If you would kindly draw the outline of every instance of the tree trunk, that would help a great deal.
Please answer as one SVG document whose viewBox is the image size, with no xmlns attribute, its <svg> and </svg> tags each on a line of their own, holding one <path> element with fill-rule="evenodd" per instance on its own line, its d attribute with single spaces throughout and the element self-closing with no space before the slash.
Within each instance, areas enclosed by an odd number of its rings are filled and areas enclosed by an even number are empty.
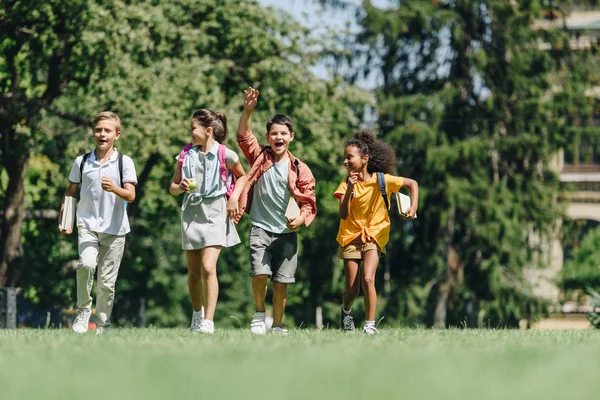
<svg viewBox="0 0 600 400">
<path fill-rule="evenodd" d="M 452 243 L 455 229 L 456 208 L 452 208 L 448 221 L 446 229 L 444 242 L 446 257 L 446 267 L 444 273 L 443 281 L 439 285 L 437 302 L 434 315 L 433 328 L 446 329 L 448 303 L 451 295 L 457 284 L 462 278 L 462 268 L 458 252 Z"/>
<path fill-rule="evenodd" d="M 463 270 L 457 250 L 453 245 L 448 248 L 446 259 L 446 268 L 444 274 L 444 279 L 439 288 L 439 293 L 434 316 L 434 328 L 445 329 L 447 322 L 447 313 L 449 300 L 453 292 L 462 281 L 463 274 Z"/>
<path fill-rule="evenodd" d="M 0 287 L 9 286 L 14 286 L 17 282 L 20 275 L 23 252 L 21 241 L 21 232 L 24 215 L 24 181 L 29 159 L 29 153 L 25 154 L 20 154 L 16 156 L 3 154 L 2 161 L 3 165 L 7 172 L 9 178 L 8 185 L 5 195 L 5 210 L 1 218 L 0 223 L 1 230 L 0 237 Z"/>
</svg>

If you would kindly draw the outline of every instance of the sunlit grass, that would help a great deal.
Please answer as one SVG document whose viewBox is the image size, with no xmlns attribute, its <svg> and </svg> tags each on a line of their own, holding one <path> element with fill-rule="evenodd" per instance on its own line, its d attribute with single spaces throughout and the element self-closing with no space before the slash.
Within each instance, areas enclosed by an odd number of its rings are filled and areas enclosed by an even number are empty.
<svg viewBox="0 0 600 400">
<path fill-rule="evenodd" d="M 117 329 L 108 336 L 96 337 L 93 332 L 79 336 L 67 330 L 28 330 L 0 331 L 0 399 L 280 399 L 518 399 L 595 399 L 599 397 L 600 382 L 597 377 L 600 349 L 600 331 L 591 330 L 567 331 L 469 330 L 384 329 L 374 338 L 360 333 L 344 334 L 336 330 L 291 330 L 287 337 L 254 337 L 245 329 L 218 330 L 214 336 L 193 335 L 184 329 Z"/>
</svg>

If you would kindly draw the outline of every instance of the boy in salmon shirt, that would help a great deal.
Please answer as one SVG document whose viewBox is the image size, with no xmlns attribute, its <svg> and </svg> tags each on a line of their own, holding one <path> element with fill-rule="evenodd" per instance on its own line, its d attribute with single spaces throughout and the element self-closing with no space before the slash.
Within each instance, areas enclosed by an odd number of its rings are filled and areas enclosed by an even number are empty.
<svg viewBox="0 0 600 400">
<path fill-rule="evenodd" d="M 267 280 L 271 276 L 273 288 L 273 334 L 285 334 L 288 332 L 281 326 L 287 298 L 288 284 L 294 283 L 297 264 L 298 242 L 296 230 L 302 225 L 309 226 L 316 214 L 315 180 L 308 166 L 293 156 L 288 147 L 294 138 L 292 118 L 282 114 L 276 114 L 266 123 L 266 136 L 269 146 L 260 145 L 250 126 L 252 112 L 257 103 L 259 92 L 251 87 L 245 92 L 244 109 L 239 122 L 237 142 L 251 166 L 246 185 L 240 197 L 240 206 L 245 208 L 251 220 L 250 242 L 252 287 L 256 308 L 251 324 L 251 332 L 257 334 L 266 334 L 266 316 L 265 301 L 267 289 Z M 300 209 L 299 216 L 287 219 L 285 214 L 291 196 L 296 201 Z"/>
</svg>

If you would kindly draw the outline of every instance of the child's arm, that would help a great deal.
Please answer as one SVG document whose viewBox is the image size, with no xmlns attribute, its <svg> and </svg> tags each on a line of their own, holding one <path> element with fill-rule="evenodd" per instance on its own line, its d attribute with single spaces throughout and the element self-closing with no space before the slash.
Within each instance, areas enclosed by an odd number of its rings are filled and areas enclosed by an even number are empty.
<svg viewBox="0 0 600 400">
<path fill-rule="evenodd" d="M 406 219 L 413 219 L 417 213 L 418 205 L 418 184 L 415 180 L 408 178 L 403 178 L 403 182 L 402 187 L 408 187 L 410 191 L 411 197 L 411 207 L 407 210 L 406 215 Z"/>
<path fill-rule="evenodd" d="M 244 155 L 251 165 L 253 164 L 262 149 L 256 138 L 253 134 L 251 127 L 251 118 L 253 110 L 256 106 L 259 94 L 258 90 L 249 87 L 248 90 L 243 91 L 245 95 L 244 102 L 244 108 L 239 122 L 238 129 L 237 141 Z"/>
<path fill-rule="evenodd" d="M 111 193 L 113 193 L 125 201 L 130 203 L 134 201 L 136 196 L 135 188 L 134 184 L 128 182 L 124 183 L 124 187 L 123 188 L 115 184 L 108 176 L 104 176 L 101 182 L 101 186 L 104 191 Z"/>
<path fill-rule="evenodd" d="M 293 218 L 288 221 L 287 227 L 292 230 L 297 230 L 303 223 L 307 228 L 312 222 L 316 216 L 317 210 L 315 188 L 316 182 L 314 177 L 308 166 L 303 163 L 298 163 L 298 174 L 296 182 L 296 188 L 300 193 L 295 192 L 294 197 L 297 201 L 300 208 L 300 216 L 297 218 Z"/>
<path fill-rule="evenodd" d="M 172 179 L 170 186 L 169 191 L 172 195 L 177 196 L 182 193 L 190 191 L 189 185 L 189 181 L 190 182 L 188 178 L 181 179 L 182 174 L 180 165 L 178 165 L 175 173 Z"/>
<path fill-rule="evenodd" d="M 239 161 L 230 168 L 232 172 L 236 178 L 235 187 L 228 201 L 227 206 L 227 210 L 228 216 L 232 219 L 236 219 L 242 216 L 244 210 L 239 208 L 238 205 L 239 196 L 240 196 L 247 182 L 248 178 L 240 162 Z"/>
<path fill-rule="evenodd" d="M 72 228 L 64 229 L 62 229 L 60 225 L 60 221 L 62 221 L 62 217 L 64 208 L 65 197 L 69 196 L 70 197 L 75 197 L 77 190 L 79 184 L 70 182 L 68 187 L 64 194 L 59 214 L 58 223 L 59 232 L 65 234 L 71 234 L 72 232 Z"/>
<path fill-rule="evenodd" d="M 350 214 L 351 200 L 353 193 L 354 185 L 358 179 L 358 172 L 352 172 L 349 176 L 347 182 L 347 189 L 340 201 L 340 205 L 339 212 L 341 219 L 345 220 L 348 216 Z"/>
</svg>

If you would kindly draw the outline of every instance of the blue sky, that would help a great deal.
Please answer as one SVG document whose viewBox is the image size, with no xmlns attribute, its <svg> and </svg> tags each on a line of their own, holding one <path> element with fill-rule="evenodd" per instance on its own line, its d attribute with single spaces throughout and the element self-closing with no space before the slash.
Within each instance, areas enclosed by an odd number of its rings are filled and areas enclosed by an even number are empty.
<svg viewBox="0 0 600 400">
<path fill-rule="evenodd" d="M 356 30 L 357 28 L 355 13 L 357 8 L 361 5 L 362 0 L 347 0 L 351 5 L 344 10 L 332 9 L 323 10 L 314 0 L 257 0 L 260 5 L 276 7 L 282 9 L 291 14 L 294 18 L 308 27 L 314 27 L 315 31 L 318 35 L 320 29 L 329 28 L 346 28 L 349 23 L 350 30 Z M 313 73 L 324 79 L 330 78 L 327 69 L 322 65 L 312 68 Z M 371 0 L 372 4 L 383 7 L 392 0 Z M 361 86 L 369 88 L 375 85 L 375 81 L 370 80 L 357 83 Z"/>
</svg>

